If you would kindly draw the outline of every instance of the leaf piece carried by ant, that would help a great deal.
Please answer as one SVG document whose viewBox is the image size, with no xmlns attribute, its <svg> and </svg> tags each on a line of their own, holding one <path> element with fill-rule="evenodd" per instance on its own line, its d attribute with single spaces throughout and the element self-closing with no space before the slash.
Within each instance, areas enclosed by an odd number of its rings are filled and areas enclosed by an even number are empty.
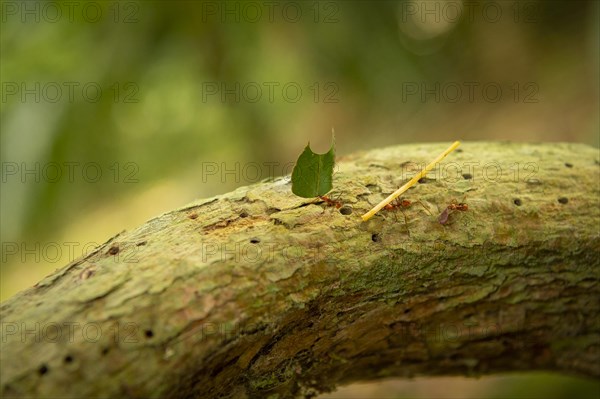
<svg viewBox="0 0 600 399">
<path fill-rule="evenodd" d="M 312 151 L 309 143 L 299 157 L 292 173 L 292 192 L 296 195 L 305 198 L 321 197 L 331 190 L 333 186 L 332 182 L 333 170 L 335 163 L 335 141 L 333 136 L 330 150 L 324 154 L 317 154 Z"/>
<path fill-rule="evenodd" d="M 452 211 L 457 211 L 455 210 L 463 211 L 467 211 L 469 206 L 465 203 L 458 203 L 454 201 L 450 204 L 449 204 L 439 216 L 438 219 L 439 223 L 443 225 L 447 223 L 450 215 Z"/>
</svg>

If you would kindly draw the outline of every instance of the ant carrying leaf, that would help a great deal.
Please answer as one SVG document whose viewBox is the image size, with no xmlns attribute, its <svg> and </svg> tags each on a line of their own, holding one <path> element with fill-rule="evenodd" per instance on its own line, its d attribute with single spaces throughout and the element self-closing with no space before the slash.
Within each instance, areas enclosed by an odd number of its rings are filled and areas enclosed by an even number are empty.
<svg viewBox="0 0 600 399">
<path fill-rule="evenodd" d="M 438 220 L 440 224 L 444 225 L 448 222 L 450 214 L 454 211 L 458 210 L 459 211 L 466 211 L 468 210 L 468 206 L 467 204 L 463 202 L 459 203 L 455 200 L 452 200 L 451 204 L 448 205 L 440 215 L 439 214 Z"/>
<path fill-rule="evenodd" d="M 317 197 L 322 201 L 324 202 L 329 206 L 333 206 L 337 209 L 340 209 L 343 205 L 343 204 L 339 199 L 341 192 L 336 199 L 332 199 L 325 195 L 326 196 L 321 196 Z"/>
</svg>

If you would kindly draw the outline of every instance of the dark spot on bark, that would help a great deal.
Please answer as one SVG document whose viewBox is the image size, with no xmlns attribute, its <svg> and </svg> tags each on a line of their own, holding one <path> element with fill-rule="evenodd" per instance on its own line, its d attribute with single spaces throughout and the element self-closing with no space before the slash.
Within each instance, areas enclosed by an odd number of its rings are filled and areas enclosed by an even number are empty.
<svg viewBox="0 0 600 399">
<path fill-rule="evenodd" d="M 461 148 L 454 150 L 458 153 L 462 153 L 463 151 L 463 149 L 459 149 Z"/>
<path fill-rule="evenodd" d="M 565 163 L 565 166 L 568 168 L 572 168 L 573 166 L 573 164 L 569 163 Z"/>
<path fill-rule="evenodd" d="M 472 179 L 472 175 L 468 173 L 466 173 L 462 175 L 463 178 L 467 180 Z"/>
<path fill-rule="evenodd" d="M 371 238 L 373 242 L 379 242 L 381 241 L 381 237 L 379 233 L 374 233 Z"/>
<path fill-rule="evenodd" d="M 374 184 L 368 184 L 367 183 L 366 188 L 370 190 L 379 189 L 379 186 L 378 186 Z"/>
<path fill-rule="evenodd" d="M 260 243 L 261 240 L 258 238 L 252 238 L 251 240 L 250 238 L 250 243 L 251 243 L 255 244 Z"/>
<path fill-rule="evenodd" d="M 107 355 L 109 353 L 110 349 L 109 347 L 106 347 L 102 349 L 101 354 L 103 355 Z"/>
<path fill-rule="evenodd" d="M 135 245 L 140 246 L 145 246 L 147 243 L 147 241 L 141 241 L 143 242 L 139 242 Z"/>
<path fill-rule="evenodd" d="M 342 215 L 348 215 L 352 214 L 353 211 L 351 207 L 349 206 L 344 206 L 339 209 L 341 210 L 339 210 Z"/>
<path fill-rule="evenodd" d="M 64 361 L 66 363 L 72 363 L 73 359 L 74 358 L 70 355 L 66 355 L 68 356 L 65 356 Z"/>
<path fill-rule="evenodd" d="M 420 179 L 419 178 L 418 183 L 422 184 L 426 184 L 427 182 L 427 178 L 424 177 Z"/>
<path fill-rule="evenodd" d="M 245 218 L 249 216 L 249 215 L 246 211 L 242 211 L 239 215 L 241 218 Z"/>
<path fill-rule="evenodd" d="M 109 251 L 108 249 L 108 254 L 113 255 L 115 255 L 119 253 L 119 247 L 115 245 L 115 246 L 110 247 Z"/>
<path fill-rule="evenodd" d="M 568 202 L 568 198 L 564 197 L 562 197 L 558 199 L 558 202 L 562 204 L 567 204 Z"/>
<path fill-rule="evenodd" d="M 513 202 L 516 206 L 520 206 L 522 205 L 522 201 L 518 198 L 517 198 L 513 200 Z"/>
<path fill-rule="evenodd" d="M 277 219 L 273 219 L 273 224 L 276 225 L 280 225 L 284 223 L 282 221 Z"/>
<path fill-rule="evenodd" d="M 190 219 L 195 219 L 199 216 L 195 213 L 193 213 L 188 216 Z"/>
<path fill-rule="evenodd" d="M 49 370 L 47 366 L 44 363 L 38 370 L 39 375 L 43 375 L 47 374 Z"/>
<path fill-rule="evenodd" d="M 410 313 L 412 311 L 410 310 L 412 309 L 409 308 L 405 309 L 403 313 L 406 314 Z"/>
<path fill-rule="evenodd" d="M 281 211 L 281 209 L 272 207 L 266 210 L 266 213 L 270 215 L 271 214 Z"/>
<path fill-rule="evenodd" d="M 144 333 L 147 338 L 152 338 L 154 334 L 152 330 L 148 329 L 147 331 L 146 329 Z"/>
</svg>

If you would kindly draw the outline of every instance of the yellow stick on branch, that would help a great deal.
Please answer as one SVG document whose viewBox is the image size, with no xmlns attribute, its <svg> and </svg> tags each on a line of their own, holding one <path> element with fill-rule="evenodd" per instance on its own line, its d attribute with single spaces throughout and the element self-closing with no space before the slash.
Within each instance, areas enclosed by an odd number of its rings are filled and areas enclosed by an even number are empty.
<svg viewBox="0 0 600 399">
<path fill-rule="evenodd" d="M 422 178 L 430 171 L 434 168 L 436 164 L 446 157 L 447 155 L 453 151 L 460 145 L 460 141 L 455 141 L 451 146 L 442 153 L 434 160 L 405 184 L 393 193 L 383 200 L 372 209 L 360 217 L 365 221 L 369 220 L 372 217 L 380 210 L 395 199 L 406 191 L 415 184 Z"/>
</svg>

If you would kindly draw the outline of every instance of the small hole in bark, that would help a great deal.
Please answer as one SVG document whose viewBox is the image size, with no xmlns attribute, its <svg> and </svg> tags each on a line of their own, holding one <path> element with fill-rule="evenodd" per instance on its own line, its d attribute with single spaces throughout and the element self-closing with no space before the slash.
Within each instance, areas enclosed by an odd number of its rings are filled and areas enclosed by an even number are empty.
<svg viewBox="0 0 600 399">
<path fill-rule="evenodd" d="M 152 338 L 153 336 L 154 335 L 152 330 L 145 330 L 145 336 L 148 338 Z"/>
<path fill-rule="evenodd" d="M 568 198 L 564 197 L 562 197 L 558 199 L 558 202 L 562 204 L 567 204 L 568 202 Z"/>
<path fill-rule="evenodd" d="M 106 347 L 102 349 L 101 354 L 103 355 L 107 355 L 109 353 L 110 349 L 107 347 Z"/>
<path fill-rule="evenodd" d="M 409 308 L 404 310 L 404 314 L 407 314 L 411 312 L 411 309 Z"/>
<path fill-rule="evenodd" d="M 426 184 L 427 183 L 427 179 L 426 178 L 422 178 L 418 180 L 418 183 L 422 184 Z"/>
<path fill-rule="evenodd" d="M 48 368 L 45 364 L 43 365 L 38 369 L 38 373 L 41 375 L 46 375 L 49 370 Z"/>
<path fill-rule="evenodd" d="M 147 241 L 143 241 L 136 244 L 138 246 L 143 246 L 147 244 Z"/>
<path fill-rule="evenodd" d="M 517 198 L 513 200 L 513 202 L 516 206 L 520 206 L 522 205 L 522 201 L 518 198 Z"/>
<path fill-rule="evenodd" d="M 568 168 L 572 168 L 573 166 L 573 164 L 569 163 L 565 163 L 565 166 Z"/>
<path fill-rule="evenodd" d="M 280 225 L 284 223 L 282 221 L 277 219 L 273 219 L 273 224 L 276 225 Z"/>
<path fill-rule="evenodd" d="M 64 362 L 67 363 L 71 363 L 73 361 L 73 357 L 71 355 L 67 355 L 66 357 L 65 355 Z"/>
<path fill-rule="evenodd" d="M 467 180 L 472 179 L 472 175 L 468 173 L 466 173 L 462 175 L 463 178 Z"/>
<path fill-rule="evenodd" d="M 195 219 L 199 216 L 195 213 L 193 213 L 188 216 L 190 219 Z"/>
<path fill-rule="evenodd" d="M 117 246 L 113 246 L 108 250 L 108 254 L 113 255 L 115 255 L 119 253 L 119 247 Z"/>
<path fill-rule="evenodd" d="M 245 218 L 249 216 L 249 215 L 246 211 L 242 211 L 239 215 L 241 218 Z"/>
<path fill-rule="evenodd" d="M 255 244 L 260 243 L 260 239 L 258 238 L 252 238 L 251 240 L 250 238 L 250 243 L 251 243 Z"/>
<path fill-rule="evenodd" d="M 459 149 L 461 148 L 454 150 L 458 153 L 462 153 L 463 151 L 463 149 Z"/>
<path fill-rule="evenodd" d="M 381 237 L 380 234 L 376 233 L 374 233 L 371 238 L 373 242 L 379 242 L 381 241 Z"/>
<path fill-rule="evenodd" d="M 342 215 L 348 215 L 352 214 L 353 211 L 351 207 L 347 206 L 343 206 L 339 211 Z"/>
</svg>

